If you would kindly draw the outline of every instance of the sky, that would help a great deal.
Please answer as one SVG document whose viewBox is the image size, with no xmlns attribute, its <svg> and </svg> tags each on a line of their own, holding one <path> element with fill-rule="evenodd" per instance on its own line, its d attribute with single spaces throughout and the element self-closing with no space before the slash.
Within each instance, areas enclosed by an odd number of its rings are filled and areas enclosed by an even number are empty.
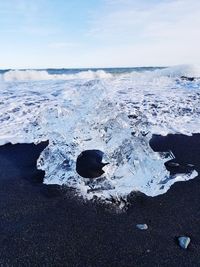
<svg viewBox="0 0 200 267">
<path fill-rule="evenodd" d="M 11 68 L 65 68 L 118 67 L 155 66 L 167 66 L 185 64 L 193 64 L 200 65 L 200 0 L 92 0 L 0 0 L 0 69 Z"/>
</svg>

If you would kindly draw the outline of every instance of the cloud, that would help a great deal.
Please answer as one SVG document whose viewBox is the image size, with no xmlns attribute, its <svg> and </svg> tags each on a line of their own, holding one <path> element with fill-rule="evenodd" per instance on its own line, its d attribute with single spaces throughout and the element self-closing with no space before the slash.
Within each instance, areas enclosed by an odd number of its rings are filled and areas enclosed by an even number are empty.
<svg viewBox="0 0 200 267">
<path fill-rule="evenodd" d="M 115 36 L 130 34 L 136 34 L 148 37 L 161 34 L 162 37 L 164 31 L 171 31 L 173 29 L 178 33 L 183 26 L 187 26 L 185 30 L 192 29 L 198 29 L 200 20 L 200 2 L 196 0 L 189 1 L 185 0 L 173 1 L 163 1 L 158 2 L 150 1 L 151 5 L 147 4 L 147 1 L 138 2 L 134 1 L 131 2 L 127 0 L 123 1 L 119 0 L 115 1 L 110 0 L 106 0 L 107 6 L 100 14 L 96 14 L 91 24 L 90 32 L 93 37 L 102 38 L 111 38 Z M 121 7 L 119 2 L 125 2 Z M 146 5 L 143 3 L 146 2 Z"/>
<path fill-rule="evenodd" d="M 169 64 L 180 64 L 190 62 L 200 62 L 200 55 L 199 51 L 200 43 L 200 37 L 199 33 L 200 23 L 200 1 L 196 0 L 180 0 L 174 1 L 170 0 L 162 1 L 147 1 L 143 0 L 139 1 L 119 0 L 104 0 L 105 5 L 103 9 L 93 15 L 90 26 L 89 35 L 91 39 L 98 41 L 102 51 L 104 51 L 104 56 L 110 54 L 115 62 L 114 57 L 118 58 L 119 62 L 127 62 L 128 65 L 141 65 L 145 64 L 150 65 L 160 64 L 164 65 Z M 115 57 L 113 53 L 116 53 Z"/>
</svg>

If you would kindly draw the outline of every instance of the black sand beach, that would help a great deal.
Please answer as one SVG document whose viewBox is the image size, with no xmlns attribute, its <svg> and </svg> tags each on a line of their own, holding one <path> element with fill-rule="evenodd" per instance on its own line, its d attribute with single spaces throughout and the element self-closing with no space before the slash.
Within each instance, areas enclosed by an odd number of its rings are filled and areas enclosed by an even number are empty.
<svg viewBox="0 0 200 267">
<path fill-rule="evenodd" d="M 20 144 L 14 145 L 8 144 L 0 147 L 0 266 L 48 266 L 93 267 L 176 266 L 200 266 L 200 181 L 199 177 L 189 181 L 174 184 L 166 194 L 152 198 L 141 194 L 130 196 L 130 205 L 126 212 L 118 214 L 102 205 L 78 200 L 71 191 L 55 185 L 51 186 L 43 185 L 42 181 L 44 173 L 36 169 L 36 161 L 40 153 L 48 143 L 42 143 L 36 146 L 32 144 Z M 195 165 L 195 170 L 200 171 L 200 134 L 189 137 L 178 135 L 172 135 L 160 140 L 154 138 L 151 144 L 155 150 L 172 150 L 178 162 L 182 164 L 189 163 Z M 176 242 L 179 235 L 187 235 L 191 238 L 191 242 L 187 250 L 181 249 Z M 136 228 L 137 223 L 146 223 L 149 227 L 145 232 Z"/>
</svg>

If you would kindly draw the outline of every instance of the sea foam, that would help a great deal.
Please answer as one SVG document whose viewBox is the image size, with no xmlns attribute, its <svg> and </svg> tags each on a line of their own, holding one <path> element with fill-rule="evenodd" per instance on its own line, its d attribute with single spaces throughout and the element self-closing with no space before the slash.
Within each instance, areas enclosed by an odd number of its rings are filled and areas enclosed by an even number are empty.
<svg viewBox="0 0 200 267">
<path fill-rule="evenodd" d="M 109 73 L 104 72 L 106 71 L 100 70 L 94 71 L 90 70 L 86 71 L 81 71 L 77 73 L 73 74 L 64 74 L 66 73 L 58 74 L 51 74 L 46 70 L 10 70 L 2 75 L 2 80 L 7 81 L 26 81 L 31 80 L 35 81 L 50 80 L 62 80 L 83 79 L 97 79 L 106 78 L 110 78 L 113 76 Z"/>
</svg>

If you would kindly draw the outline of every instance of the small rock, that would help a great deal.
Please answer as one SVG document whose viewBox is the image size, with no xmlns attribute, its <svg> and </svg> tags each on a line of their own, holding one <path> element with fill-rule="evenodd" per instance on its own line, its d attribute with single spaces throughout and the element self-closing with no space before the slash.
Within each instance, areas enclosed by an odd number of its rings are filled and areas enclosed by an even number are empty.
<svg viewBox="0 0 200 267">
<path fill-rule="evenodd" d="M 136 227 L 141 230 L 147 230 L 148 229 L 148 225 L 146 224 L 137 224 Z"/>
<path fill-rule="evenodd" d="M 182 236 L 178 238 L 179 244 L 181 248 L 186 249 L 187 249 L 188 246 L 191 240 L 190 237 Z"/>
</svg>

